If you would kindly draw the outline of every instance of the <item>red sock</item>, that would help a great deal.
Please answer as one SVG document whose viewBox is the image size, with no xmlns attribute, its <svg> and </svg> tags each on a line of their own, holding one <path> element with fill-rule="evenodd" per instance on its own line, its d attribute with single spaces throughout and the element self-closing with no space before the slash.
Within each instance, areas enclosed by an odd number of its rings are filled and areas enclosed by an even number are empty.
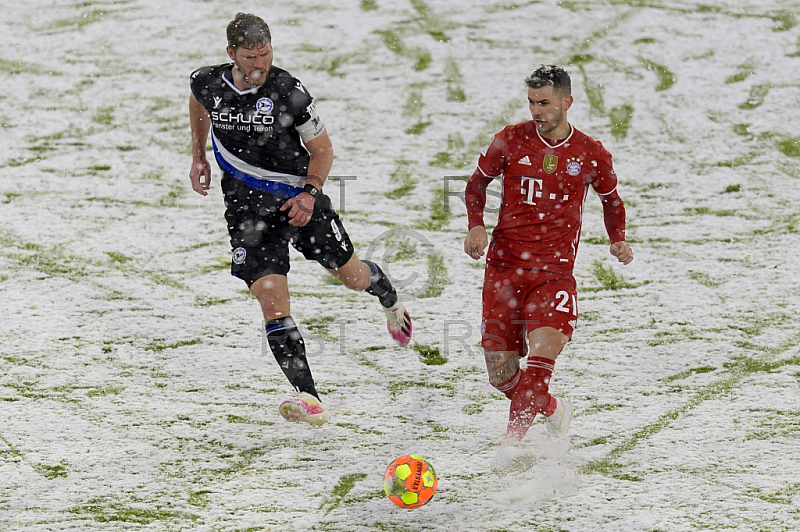
<svg viewBox="0 0 800 532">
<path fill-rule="evenodd" d="M 491 385 L 506 395 L 507 398 L 512 399 L 515 389 L 516 389 L 521 378 L 521 371 L 518 369 L 514 376 L 510 379 L 502 383 L 498 384 L 493 384 Z"/>
<path fill-rule="evenodd" d="M 528 366 L 526 370 L 520 372 L 521 376 L 512 397 L 507 430 L 507 435 L 520 440 L 524 437 L 538 413 L 542 413 L 546 416 L 552 415 L 556 407 L 556 400 L 548 392 L 550 378 L 554 368 L 554 360 L 540 357 L 528 357 Z"/>
</svg>

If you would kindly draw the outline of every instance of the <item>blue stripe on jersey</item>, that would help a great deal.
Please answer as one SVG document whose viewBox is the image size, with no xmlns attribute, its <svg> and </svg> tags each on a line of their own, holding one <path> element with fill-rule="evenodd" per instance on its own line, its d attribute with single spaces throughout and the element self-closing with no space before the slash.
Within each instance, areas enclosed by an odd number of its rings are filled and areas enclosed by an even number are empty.
<svg viewBox="0 0 800 532">
<path fill-rule="evenodd" d="M 302 192 L 302 188 L 296 187 L 283 183 L 268 180 L 256 177 L 241 171 L 237 169 L 224 159 L 219 152 L 217 148 L 216 143 L 212 143 L 216 159 L 220 167 L 226 172 L 249 187 L 271 194 L 288 198 L 294 197 Z"/>
</svg>

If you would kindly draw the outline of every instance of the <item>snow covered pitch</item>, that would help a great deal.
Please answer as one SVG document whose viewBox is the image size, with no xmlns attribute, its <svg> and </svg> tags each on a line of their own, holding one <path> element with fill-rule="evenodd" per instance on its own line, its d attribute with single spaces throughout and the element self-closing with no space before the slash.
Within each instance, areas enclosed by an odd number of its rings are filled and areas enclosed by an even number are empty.
<svg viewBox="0 0 800 532">
<path fill-rule="evenodd" d="M 800 360 L 798 251 L 800 247 L 800 10 L 791 0 L 464 0 L 372 0 L 256 2 L 130 0 L 98 2 L 4 1 L 0 14 L 0 329 L 0 531 L 515 531 L 590 532 L 795 531 L 800 521 Z M 383 313 L 373 299 L 330 283 L 320 268 L 295 254 L 290 279 L 294 317 L 305 333 L 318 386 L 333 410 L 332 422 L 319 430 L 283 422 L 275 408 L 290 390 L 270 353 L 262 353 L 259 308 L 242 283 L 228 275 L 229 254 L 217 168 L 209 197 L 202 198 L 189 188 L 188 75 L 199 66 L 226 62 L 224 29 L 238 10 L 253 10 L 271 24 L 276 64 L 298 76 L 312 93 L 333 140 L 337 158 L 326 191 L 334 200 L 361 257 L 384 260 L 409 295 L 415 335 L 411 348 L 396 347 L 386 333 Z M 558 361 L 551 389 L 575 403 L 570 449 L 549 442 L 542 422 L 535 424 L 526 442 L 540 452 L 533 470 L 498 478 L 488 468 L 506 421 L 507 400 L 489 386 L 479 345 L 480 284 L 483 270 L 462 253 L 467 216 L 458 196 L 482 149 L 502 126 L 528 119 L 524 78 L 541 63 L 563 64 L 573 76 L 575 101 L 569 119 L 613 152 L 636 260 L 623 269 L 608 254 L 599 201 L 589 194 L 577 265 L 580 317 L 574 339 Z M 422 454 L 437 468 L 439 487 L 433 502 L 412 512 L 396 508 L 382 493 L 385 465 L 402 454 Z"/>
</svg>

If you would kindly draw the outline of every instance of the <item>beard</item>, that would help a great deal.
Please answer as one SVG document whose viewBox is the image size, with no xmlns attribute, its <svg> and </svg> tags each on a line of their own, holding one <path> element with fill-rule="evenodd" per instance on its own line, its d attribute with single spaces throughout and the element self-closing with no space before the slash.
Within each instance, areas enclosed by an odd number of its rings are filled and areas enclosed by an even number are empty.
<svg viewBox="0 0 800 532">
<path fill-rule="evenodd" d="M 239 62 L 235 61 L 234 64 L 237 70 L 237 74 L 241 76 L 246 82 L 252 86 L 261 86 L 264 84 L 268 70 L 256 69 L 252 69 L 248 72 Z"/>
<path fill-rule="evenodd" d="M 551 118 L 544 118 L 544 122 L 536 122 L 537 128 L 540 134 L 545 135 L 549 134 L 557 128 L 564 120 L 564 112 L 560 112 Z"/>
</svg>

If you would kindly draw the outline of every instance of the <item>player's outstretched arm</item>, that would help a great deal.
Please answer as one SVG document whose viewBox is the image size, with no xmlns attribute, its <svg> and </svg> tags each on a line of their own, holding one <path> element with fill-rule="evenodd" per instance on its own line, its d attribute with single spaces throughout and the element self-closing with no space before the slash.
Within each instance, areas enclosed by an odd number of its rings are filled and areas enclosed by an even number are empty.
<svg viewBox="0 0 800 532">
<path fill-rule="evenodd" d="M 623 264 L 627 265 L 633 261 L 633 253 L 632 249 L 628 243 L 624 241 L 620 241 L 615 243 L 610 246 L 610 253 L 614 256 Z"/>
<path fill-rule="evenodd" d="M 211 168 L 206 156 L 206 145 L 210 128 L 210 118 L 206 109 L 191 94 L 189 105 L 189 109 L 190 125 L 192 137 L 192 164 L 190 169 L 189 176 L 193 190 L 201 195 L 206 196 L 211 184 Z"/>
</svg>

